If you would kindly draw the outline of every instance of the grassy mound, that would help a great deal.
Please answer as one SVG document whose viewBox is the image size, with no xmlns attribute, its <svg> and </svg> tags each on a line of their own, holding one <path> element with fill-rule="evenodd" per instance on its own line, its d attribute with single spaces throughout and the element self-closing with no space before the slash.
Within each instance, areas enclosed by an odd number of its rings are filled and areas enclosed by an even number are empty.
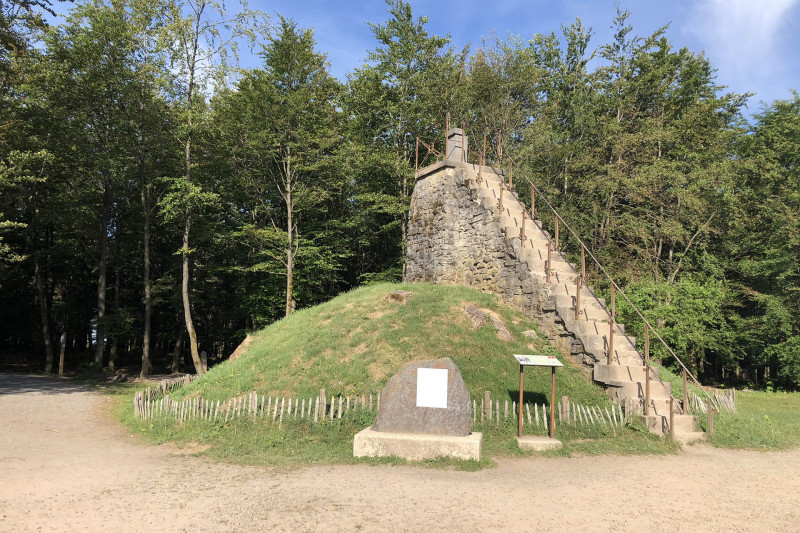
<svg viewBox="0 0 800 533">
<path fill-rule="evenodd" d="M 524 353 L 558 355 L 540 333 L 536 339 L 524 336 L 523 331 L 536 330 L 535 322 L 498 303 L 496 297 L 469 288 L 423 284 L 405 285 L 379 284 L 351 291 L 321 305 L 300 311 L 266 328 L 257 334 L 241 357 L 215 366 L 205 375 L 181 391 L 186 395 L 199 394 L 208 399 L 222 400 L 251 391 L 269 395 L 308 396 L 317 394 L 322 387 L 332 395 L 376 394 L 403 364 L 410 361 L 450 357 L 460 369 L 471 396 L 478 397 L 488 389 L 496 399 L 518 400 L 518 365 L 511 354 Z M 605 401 L 603 391 L 589 382 L 578 368 L 568 365 L 557 377 L 558 396 L 565 394 L 584 404 L 597 404 Z M 491 323 L 474 330 L 462 310 L 468 303 L 500 316 L 514 338 L 511 342 L 500 339 Z M 549 371 L 530 371 L 526 373 L 526 389 L 531 396 L 525 400 L 541 403 L 549 399 Z M 406 305 L 386 300 L 386 295 L 397 289 L 409 290 L 414 294 Z"/>
<path fill-rule="evenodd" d="M 201 397 L 205 400 L 222 401 L 254 391 L 260 395 L 290 397 L 314 397 L 324 388 L 328 397 L 378 393 L 393 374 L 407 361 L 450 357 L 459 368 L 470 393 L 479 407 L 484 391 L 490 391 L 492 399 L 510 403 L 518 399 L 519 366 L 511 355 L 518 353 L 556 355 L 564 362 L 541 333 L 531 338 L 522 332 L 538 329 L 535 322 L 501 304 L 496 296 L 462 287 L 421 284 L 379 284 L 353 290 L 319 306 L 302 310 L 260 331 L 239 358 L 216 365 L 208 373 L 175 393 L 172 398 Z M 238 462 L 278 464 L 299 464 L 352 461 L 352 435 L 372 422 L 369 416 L 317 425 L 300 422 L 284 424 L 282 428 L 249 420 L 214 421 L 192 420 L 181 424 L 168 417 L 144 422 L 134 418 L 127 407 L 122 419 L 155 441 L 198 441 L 211 446 L 206 453 Z M 567 444 L 562 452 L 600 453 L 606 451 L 646 453 L 673 451 L 675 447 L 634 425 L 623 427 L 580 425 L 557 428 L 557 437 Z M 568 395 L 573 402 L 604 409 L 610 406 L 603 390 L 591 382 L 582 369 L 568 362 L 557 372 L 556 395 Z M 510 418 L 498 424 L 477 425 L 476 431 L 484 431 L 484 455 L 517 454 L 515 421 Z M 527 369 L 525 377 L 525 403 L 550 403 L 550 371 L 543 369 Z M 502 319 L 514 340 L 501 340 L 491 322 L 474 330 L 462 309 L 470 303 Z M 414 293 L 406 305 L 385 299 L 388 293 L 401 289 Z"/>
</svg>

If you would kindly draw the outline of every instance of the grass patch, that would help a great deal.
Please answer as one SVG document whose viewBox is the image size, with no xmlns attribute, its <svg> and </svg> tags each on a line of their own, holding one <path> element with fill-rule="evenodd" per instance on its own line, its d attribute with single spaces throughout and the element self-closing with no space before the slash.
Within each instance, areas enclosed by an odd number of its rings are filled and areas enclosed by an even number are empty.
<svg viewBox="0 0 800 533">
<path fill-rule="evenodd" d="M 737 392 L 736 401 L 737 413 L 725 411 L 714 416 L 715 435 L 711 441 L 714 446 L 725 448 L 772 450 L 785 449 L 800 446 L 800 393 L 747 391 Z M 708 424 L 707 415 L 703 414 L 698 417 L 703 430 L 707 432 Z"/>
<path fill-rule="evenodd" d="M 408 361 L 450 357 L 459 368 L 472 398 L 476 398 L 478 410 L 483 392 L 489 390 L 494 401 L 518 401 L 519 366 L 511 354 L 518 353 L 557 355 L 566 365 L 557 372 L 556 396 L 568 395 L 573 402 L 605 409 L 611 406 L 602 388 L 593 384 L 584 370 L 564 361 L 541 333 L 536 339 L 523 336 L 524 331 L 537 329 L 537 323 L 502 305 L 495 296 L 464 287 L 417 284 L 378 284 L 354 290 L 316 307 L 302 310 L 258 332 L 241 358 L 216 365 L 208 373 L 172 395 L 174 399 L 199 396 L 206 400 L 223 401 L 255 390 L 259 395 L 308 398 L 317 396 L 322 387 L 328 396 L 376 395 L 395 372 Z M 202 454 L 230 462 L 284 466 L 315 464 L 365 462 L 404 462 L 396 460 L 357 460 L 352 457 L 353 435 L 371 424 L 374 413 L 363 412 L 356 418 L 317 425 L 286 419 L 279 430 L 269 421 L 239 419 L 227 422 L 190 421 L 181 425 L 169 417 L 144 421 L 134 418 L 130 401 L 120 406 L 119 417 L 133 430 L 152 442 L 198 443 L 209 447 Z M 579 426 L 556 427 L 556 437 L 566 444 L 563 453 L 667 453 L 676 448 L 636 426 Z M 484 432 L 484 460 L 476 464 L 438 460 L 425 463 L 435 468 L 479 469 L 491 464 L 491 457 L 525 455 L 516 447 L 516 422 L 510 417 L 506 421 L 476 424 L 475 431 Z M 548 404 L 550 388 L 550 369 L 528 369 L 525 374 L 525 403 Z M 514 338 L 513 342 L 499 339 L 491 323 L 477 329 L 472 328 L 461 309 L 470 303 L 501 318 Z M 385 295 L 396 289 L 410 290 L 414 294 L 406 305 L 385 300 Z M 545 434 L 544 428 L 526 427 L 525 434 Z"/>
</svg>

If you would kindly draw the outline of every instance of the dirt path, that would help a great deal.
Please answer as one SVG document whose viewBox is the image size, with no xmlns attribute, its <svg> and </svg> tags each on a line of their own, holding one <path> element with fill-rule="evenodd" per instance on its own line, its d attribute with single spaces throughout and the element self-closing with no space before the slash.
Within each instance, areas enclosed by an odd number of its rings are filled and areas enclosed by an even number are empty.
<svg viewBox="0 0 800 533">
<path fill-rule="evenodd" d="M 683 455 L 666 457 L 617 457 L 504 460 L 495 468 L 475 473 L 432 470 L 414 467 L 368 466 L 313 467 L 290 472 L 219 464 L 180 454 L 173 449 L 140 445 L 106 415 L 103 398 L 74 385 L 43 378 L 0 374 L 0 531 L 448 531 L 797 531 L 800 526 L 800 450 L 771 453 L 720 451 L 707 446 L 690 447 Z"/>
</svg>

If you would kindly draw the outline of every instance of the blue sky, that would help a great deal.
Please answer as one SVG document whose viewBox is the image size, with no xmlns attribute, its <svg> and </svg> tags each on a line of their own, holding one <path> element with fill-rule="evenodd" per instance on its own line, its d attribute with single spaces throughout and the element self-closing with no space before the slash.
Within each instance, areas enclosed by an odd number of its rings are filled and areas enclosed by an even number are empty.
<svg viewBox="0 0 800 533">
<path fill-rule="evenodd" d="M 704 52 L 718 71 L 717 82 L 736 92 L 756 92 L 749 105 L 749 114 L 760 110 L 760 102 L 791 97 L 791 89 L 800 90 L 800 0 L 620 0 L 620 6 L 632 12 L 631 22 L 637 35 L 647 36 L 663 25 L 670 24 L 668 35 L 676 49 L 685 46 L 696 52 Z M 415 15 L 428 15 L 428 32 L 440 35 L 450 34 L 454 45 L 459 48 L 467 44 L 479 45 L 482 38 L 495 34 L 503 38 L 510 33 L 527 40 L 537 33 L 559 32 L 561 24 L 568 24 L 578 17 L 595 31 L 594 45 L 598 46 L 611 39 L 610 25 L 617 9 L 614 0 L 494 0 L 410 0 Z M 366 51 L 376 47 L 367 22 L 384 22 L 388 16 L 383 0 L 259 0 L 250 2 L 251 7 L 293 18 L 300 26 L 314 28 L 319 50 L 328 53 L 332 73 L 341 79 L 365 61 Z"/>
<path fill-rule="evenodd" d="M 760 102 L 791 97 L 791 89 L 800 90 L 800 0 L 620 0 L 619 4 L 633 13 L 630 20 L 637 35 L 646 36 L 665 24 L 670 24 L 667 34 L 675 48 L 686 47 L 693 51 L 705 53 L 718 71 L 717 82 L 736 92 L 754 92 L 746 114 L 758 113 Z M 578 17 L 595 32 L 592 49 L 609 41 L 617 3 L 612 0 L 410 0 L 415 16 L 429 16 L 428 32 L 440 35 L 450 34 L 454 47 L 460 48 L 468 44 L 479 46 L 482 38 L 495 34 L 504 39 L 509 33 L 527 40 L 537 33 L 559 32 L 561 25 L 570 23 Z M 332 73 L 342 80 L 365 61 L 367 52 L 377 45 L 366 22 L 383 22 L 389 18 L 384 0 L 250 0 L 249 7 L 294 19 L 301 27 L 314 29 L 319 51 L 328 54 Z M 242 56 L 242 66 L 257 66 L 261 59 L 247 55 Z M 60 12 L 66 5 L 56 5 Z"/>
</svg>

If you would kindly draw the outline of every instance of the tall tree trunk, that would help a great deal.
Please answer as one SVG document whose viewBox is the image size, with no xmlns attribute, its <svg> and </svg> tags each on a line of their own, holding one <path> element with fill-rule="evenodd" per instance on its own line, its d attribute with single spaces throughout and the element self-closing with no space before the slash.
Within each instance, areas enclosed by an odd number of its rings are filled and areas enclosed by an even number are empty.
<svg viewBox="0 0 800 533">
<path fill-rule="evenodd" d="M 194 327 L 191 312 L 189 293 L 189 236 L 191 224 L 191 215 L 187 214 L 185 227 L 183 236 L 182 273 L 182 298 L 186 328 L 189 336 L 191 358 L 197 374 L 202 375 L 204 371 L 199 355 L 196 331 Z"/>
<path fill-rule="evenodd" d="M 286 251 L 287 255 L 286 303 L 285 316 L 289 316 L 293 310 L 293 262 L 294 258 L 293 249 L 294 242 L 293 237 L 293 205 L 292 192 L 293 184 L 290 172 L 291 172 L 290 163 L 287 163 L 286 192 L 287 224 L 287 247 Z"/>
<path fill-rule="evenodd" d="M 100 252 L 98 280 L 97 311 L 96 342 L 94 359 L 95 367 L 99 370 L 102 366 L 103 356 L 105 348 L 106 295 L 107 268 L 108 252 L 108 230 L 112 200 L 110 185 L 107 182 L 104 186 L 103 199 L 103 205 L 100 223 Z"/>
<path fill-rule="evenodd" d="M 142 347 L 142 365 L 140 376 L 143 379 L 147 377 L 150 364 L 151 325 L 152 305 L 150 271 L 150 215 L 144 192 L 142 192 L 142 201 L 144 216 L 143 241 L 143 258 L 144 304 L 144 327 Z"/>
<path fill-rule="evenodd" d="M 191 209 L 187 207 L 185 226 L 183 237 L 182 260 L 182 297 L 186 327 L 189 337 L 191 358 L 197 374 L 201 375 L 205 372 L 200 359 L 196 334 L 191 313 L 189 293 L 189 240 L 191 224 Z M 191 183 L 191 175 L 192 165 L 191 152 L 193 136 L 193 103 L 195 83 L 195 76 L 197 65 L 197 53 L 199 42 L 201 14 L 206 5 L 204 1 L 199 7 L 195 20 L 194 38 L 192 42 L 190 56 L 188 61 L 189 69 L 189 80 L 187 94 L 187 134 L 184 157 L 185 161 L 185 179 L 187 183 Z"/>
<path fill-rule="evenodd" d="M 118 259 L 115 265 L 114 305 L 114 312 L 118 318 L 119 315 L 120 305 L 120 267 Z M 111 338 L 111 346 L 109 356 L 108 367 L 111 372 L 115 371 L 115 365 L 118 352 L 119 331 L 114 331 L 114 332 Z"/>
<path fill-rule="evenodd" d="M 44 282 L 40 266 L 39 253 L 38 251 L 34 253 L 35 271 L 35 281 L 37 290 L 42 326 L 42 332 L 46 358 L 45 365 L 45 373 L 52 374 L 54 358 L 50 332 L 48 307 L 46 298 L 46 294 Z"/>
<path fill-rule="evenodd" d="M 171 368 L 171 372 L 174 374 L 178 372 L 180 368 L 180 359 L 182 347 L 183 339 L 183 329 L 182 327 L 178 329 L 177 339 L 174 346 L 172 364 Z"/>
</svg>

